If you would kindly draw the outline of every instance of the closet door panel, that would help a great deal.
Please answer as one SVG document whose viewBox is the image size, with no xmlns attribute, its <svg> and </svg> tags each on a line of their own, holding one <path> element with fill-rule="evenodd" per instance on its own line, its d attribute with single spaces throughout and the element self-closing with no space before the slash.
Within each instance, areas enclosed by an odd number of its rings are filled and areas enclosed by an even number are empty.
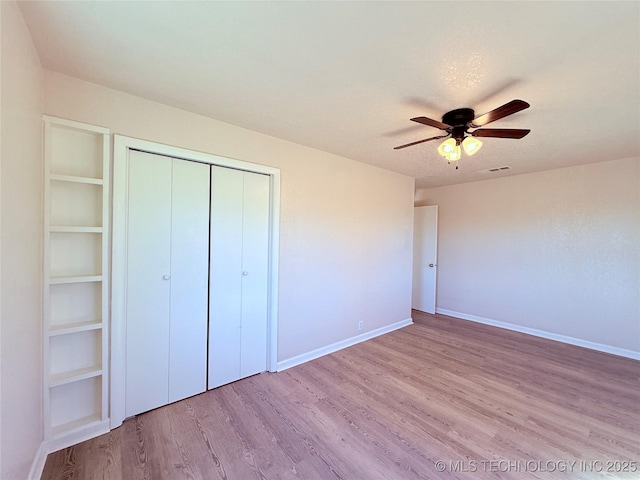
<svg viewBox="0 0 640 480">
<path fill-rule="evenodd" d="M 211 171 L 210 291 L 209 310 L 209 354 L 208 365 L 209 369 L 208 384 L 209 389 L 240 379 L 241 362 L 242 274 L 242 248 L 243 172 L 226 168 L 212 166 Z"/>
<path fill-rule="evenodd" d="M 169 403 L 206 391 L 207 345 L 207 309 L 208 287 L 210 169 L 208 165 L 174 159 L 173 164 L 171 207 L 171 278 L 169 376 Z"/>
<path fill-rule="evenodd" d="M 163 278 L 170 273 L 171 193 L 171 178 L 172 160 L 165 157 L 132 151 L 130 155 L 128 195 L 128 219 L 127 223 L 128 241 L 127 297 L 126 302 L 127 321 L 126 332 L 126 384 L 125 415 L 130 416 L 166 404 L 168 395 L 169 315 L 170 282 Z"/>
<path fill-rule="evenodd" d="M 269 176 L 244 172 L 243 225 L 242 260 L 243 264 L 242 271 L 247 274 L 242 276 L 242 315 L 241 338 L 242 351 L 241 378 L 266 371 L 267 343 L 268 276 L 269 216 L 269 201 L 270 181 Z"/>
</svg>

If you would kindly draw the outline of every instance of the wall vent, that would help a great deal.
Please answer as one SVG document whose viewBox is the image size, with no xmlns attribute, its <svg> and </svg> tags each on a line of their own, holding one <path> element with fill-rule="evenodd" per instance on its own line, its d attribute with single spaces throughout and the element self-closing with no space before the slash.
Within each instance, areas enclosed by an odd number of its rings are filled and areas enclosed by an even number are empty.
<svg viewBox="0 0 640 480">
<path fill-rule="evenodd" d="M 478 173 L 484 173 L 482 174 L 493 173 L 508 170 L 512 169 L 511 168 L 510 166 L 500 166 L 502 167 L 498 167 L 482 170 L 478 171 Z"/>
</svg>

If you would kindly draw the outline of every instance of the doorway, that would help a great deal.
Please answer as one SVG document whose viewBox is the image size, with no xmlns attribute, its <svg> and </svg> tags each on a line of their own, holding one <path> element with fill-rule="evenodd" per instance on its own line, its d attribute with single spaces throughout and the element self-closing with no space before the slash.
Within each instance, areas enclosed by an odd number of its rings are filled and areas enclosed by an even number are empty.
<svg viewBox="0 0 640 480">
<path fill-rule="evenodd" d="M 414 208 L 414 244 L 413 269 L 412 308 L 427 313 L 435 314 L 436 310 L 437 253 L 437 238 L 438 206 L 421 206 Z"/>
</svg>

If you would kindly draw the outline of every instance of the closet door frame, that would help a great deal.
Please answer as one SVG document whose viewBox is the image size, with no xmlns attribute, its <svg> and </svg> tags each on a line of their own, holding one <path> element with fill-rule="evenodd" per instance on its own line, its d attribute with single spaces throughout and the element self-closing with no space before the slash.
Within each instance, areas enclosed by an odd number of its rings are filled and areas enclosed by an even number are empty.
<svg viewBox="0 0 640 480">
<path fill-rule="evenodd" d="M 112 204 L 113 220 L 111 298 L 111 328 L 110 429 L 116 428 L 121 425 L 125 417 L 125 372 L 126 320 L 127 224 L 129 151 L 134 150 L 212 165 L 266 175 L 270 177 L 270 206 L 268 300 L 267 369 L 271 372 L 277 371 L 278 271 L 280 192 L 280 170 L 276 168 L 162 144 L 114 134 L 113 200 Z"/>
</svg>

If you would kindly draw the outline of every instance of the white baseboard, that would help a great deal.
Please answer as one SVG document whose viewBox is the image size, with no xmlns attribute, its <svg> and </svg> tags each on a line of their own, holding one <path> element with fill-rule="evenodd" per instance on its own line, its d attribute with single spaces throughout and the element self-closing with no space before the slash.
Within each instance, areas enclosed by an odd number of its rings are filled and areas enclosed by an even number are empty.
<svg viewBox="0 0 640 480">
<path fill-rule="evenodd" d="M 413 324 L 412 318 L 409 318 L 390 325 L 373 330 L 332 344 L 291 358 L 277 363 L 277 371 L 282 371 L 320 357 L 340 350 L 356 344 L 407 326 Z"/>
<path fill-rule="evenodd" d="M 42 475 L 45 464 L 48 454 L 45 448 L 45 444 L 46 443 L 42 442 L 39 447 L 37 451 L 31 466 L 28 477 L 28 480 L 40 480 Z"/>
<path fill-rule="evenodd" d="M 640 360 L 640 352 L 588 341 L 572 337 L 531 328 L 494 320 L 482 317 L 444 309 L 436 308 L 436 313 L 462 319 L 493 326 L 560 342 L 628 358 L 638 360 Z"/>
<path fill-rule="evenodd" d="M 108 420 L 101 421 L 64 436 L 43 441 L 40 445 L 31 466 L 28 478 L 30 480 L 38 480 L 41 478 L 48 454 L 49 454 L 68 447 L 96 437 L 110 431 L 110 425 Z"/>
</svg>

